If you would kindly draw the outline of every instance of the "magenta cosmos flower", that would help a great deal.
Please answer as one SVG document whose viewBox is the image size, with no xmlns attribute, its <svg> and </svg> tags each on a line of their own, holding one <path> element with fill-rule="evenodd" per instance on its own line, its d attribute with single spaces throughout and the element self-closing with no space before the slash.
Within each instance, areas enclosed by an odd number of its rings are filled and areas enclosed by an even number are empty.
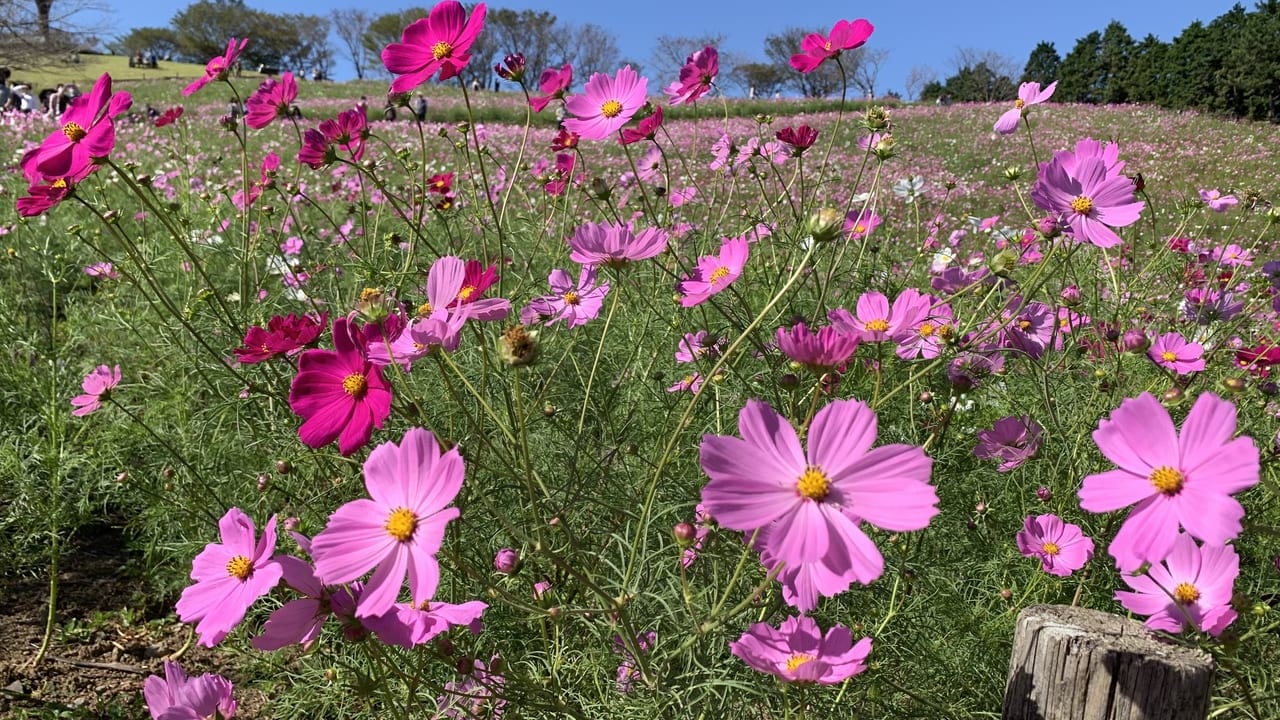
<svg viewBox="0 0 1280 720">
<path fill-rule="evenodd" d="M 1020 120 L 1028 113 L 1030 106 L 1045 102 L 1052 96 L 1056 88 L 1056 81 L 1047 86 L 1042 90 L 1039 82 L 1027 82 L 1020 85 L 1018 92 L 1018 97 L 1014 102 L 1014 107 L 1001 115 L 994 125 L 994 131 L 1001 134 L 1011 134 L 1016 131 Z"/>
<path fill-rule="evenodd" d="M 362 623 L 377 636 L 383 643 L 409 649 L 427 642 L 454 626 L 479 626 L 479 620 L 488 605 L 480 601 L 470 601 L 458 605 L 435 601 L 424 601 L 420 607 L 402 603 L 395 604 L 390 612 L 374 617 L 365 618 Z"/>
<path fill-rule="evenodd" d="M 563 124 L 565 129 L 585 139 L 601 140 L 611 136 L 625 125 L 646 102 L 647 80 L 639 76 L 628 64 L 617 71 L 614 77 L 595 72 L 587 82 L 583 94 L 569 97 L 566 101 L 566 109 L 574 117 L 566 119 Z"/>
<path fill-rule="evenodd" d="M 1216 189 L 1199 189 L 1199 196 L 1212 211 L 1223 213 L 1237 205 L 1239 201 L 1237 197 L 1229 194 L 1225 195 Z"/>
<path fill-rule="evenodd" d="M 316 578 L 313 567 L 302 559 L 290 556 L 281 556 L 278 561 L 281 565 L 285 584 L 305 597 L 291 600 L 273 612 L 264 624 L 262 633 L 252 639 L 251 643 L 256 650 L 273 651 L 294 644 L 308 646 L 318 638 L 323 624 L 331 612 L 329 597 L 330 591 Z M 305 541 L 304 548 L 309 549 L 310 543 Z"/>
<path fill-rule="evenodd" d="M 714 47 L 708 46 L 689 55 L 680 70 L 676 81 L 664 88 L 664 92 L 669 96 L 671 105 L 695 102 L 709 91 L 719 72 L 718 53 Z"/>
<path fill-rule="evenodd" d="M 248 39 L 242 39 L 237 46 L 236 38 L 229 38 L 227 48 L 223 56 L 214 57 L 206 63 L 205 74 L 188 85 L 181 93 L 185 96 L 190 96 L 212 82 L 225 80 L 234 65 L 247 44 Z"/>
<path fill-rule="evenodd" d="M 792 68 L 802 73 L 808 73 L 814 71 L 825 61 L 839 55 L 842 51 L 858 48 L 866 42 L 874 31 L 873 25 L 865 19 L 858 19 L 852 22 L 842 19 L 834 25 L 829 36 L 824 36 L 819 33 L 810 33 L 801 42 L 801 53 L 792 55 L 789 62 Z"/>
<path fill-rule="evenodd" d="M 1180 333 L 1170 332 L 1156 337 L 1147 351 L 1149 358 L 1158 365 L 1179 375 L 1205 370 L 1204 347 L 1197 343 L 1188 342 Z"/>
<path fill-rule="evenodd" d="M 413 427 L 406 432 L 400 445 L 386 442 L 373 450 L 364 464 L 365 484 L 371 498 L 352 501 L 335 510 L 323 531 L 311 543 L 317 577 L 327 586 L 350 582 L 377 568 L 364 587 L 356 613 L 361 619 L 391 612 L 407 576 L 414 607 L 432 599 L 439 580 L 439 568 L 435 556 L 441 545 L 448 522 L 459 515 L 459 509 L 448 506 L 459 492 L 464 476 L 464 462 L 456 447 L 443 454 L 432 432 Z"/>
<path fill-rule="evenodd" d="M 82 379 L 82 394 L 71 399 L 71 403 L 74 407 L 71 414 L 78 417 L 86 416 L 100 409 L 103 401 L 107 398 L 111 390 L 118 386 L 122 378 L 120 366 L 116 365 L 112 367 L 105 365 L 99 365 Z"/>
<path fill-rule="evenodd" d="M 876 414 L 863 402 L 839 399 L 818 411 L 809 429 L 807 454 L 791 424 L 764 401 L 749 400 L 738 416 L 741 438 L 706 434 L 701 445 L 701 464 L 710 481 L 703 488 L 702 499 L 707 511 L 724 527 L 750 533 L 762 528 L 762 545 L 776 560 L 791 566 L 822 560 L 833 573 L 850 575 L 864 584 L 877 579 L 883 571 L 882 555 L 860 527 L 862 522 L 890 531 L 921 530 L 938 511 L 936 490 L 929 484 L 931 460 L 919 447 L 897 444 L 871 449 L 877 434 Z"/>
<path fill-rule="evenodd" d="M 390 412 L 392 394 L 380 368 L 372 364 L 365 354 L 363 334 L 343 317 L 333 323 L 334 350 L 311 349 L 304 352 L 299 359 L 299 371 L 293 381 L 289 395 L 290 408 L 305 419 L 298 432 L 302 442 L 312 448 L 319 448 L 337 439 L 341 454 L 350 455 L 369 441 L 374 426 L 380 428 Z"/>
<path fill-rule="evenodd" d="M 1078 143 L 1077 152 L 1063 151 L 1055 154 L 1050 162 L 1041 166 L 1039 175 L 1030 193 L 1037 207 L 1060 215 L 1067 226 L 1066 231 L 1078 240 L 1085 241 L 1102 248 L 1108 248 L 1124 242 L 1111 228 L 1129 226 L 1139 219 L 1145 203 L 1134 199 L 1134 181 L 1118 172 L 1123 163 L 1115 164 L 1113 157 L 1099 148 L 1097 154 L 1082 154 Z M 1115 145 L 1110 143 L 1108 150 L 1114 149 Z"/>
<path fill-rule="evenodd" d="M 997 420 L 991 429 L 978 431 L 977 436 L 979 441 L 974 450 L 974 455 L 983 459 L 996 459 L 1002 461 L 997 470 L 1004 473 L 1013 470 L 1035 455 L 1042 443 L 1042 427 L 1028 416 L 1011 416 Z"/>
<path fill-rule="evenodd" d="M 559 69 L 547 68 L 541 74 L 539 80 L 539 88 L 543 95 L 530 97 L 529 102 L 535 112 L 542 112 L 549 103 L 557 99 L 563 99 L 572 84 L 573 74 L 572 65 L 567 63 Z"/>
<path fill-rule="evenodd" d="M 201 720 L 217 717 L 227 720 L 235 716 L 237 705 L 232 696 L 233 688 L 232 683 L 220 675 L 206 674 L 190 679 L 178 663 L 165 661 L 163 665 L 165 675 L 163 679 L 155 675 L 147 677 L 143 684 L 143 692 L 146 704 L 153 720 Z"/>
<path fill-rule="evenodd" d="M 197 622 L 196 631 L 200 636 L 200 643 L 208 648 L 216 645 L 243 619 L 247 610 L 258 598 L 272 590 L 283 576 L 283 567 L 273 556 L 276 543 L 276 517 L 272 516 L 264 528 L 261 538 L 255 543 L 255 526 L 251 518 L 238 508 L 231 508 L 219 521 L 221 543 L 210 543 L 193 561 L 191 577 L 196 582 L 185 589 L 176 605 L 176 613 L 183 623 Z"/>
<path fill-rule="evenodd" d="M 303 142 L 297 157 L 298 161 L 316 170 L 338 160 L 338 150 L 343 150 L 346 154 L 343 159 L 349 159 L 353 162 L 358 162 L 362 159 L 366 141 L 369 135 L 367 115 L 359 110 L 352 109 L 340 112 L 336 119 L 322 121 L 317 129 L 308 129 L 304 134 Z"/>
<path fill-rule="evenodd" d="M 245 102 L 246 110 L 245 118 L 248 126 L 255 129 L 262 129 L 278 118 L 290 116 L 293 104 L 298 94 L 298 87 L 292 72 L 285 71 L 278 80 L 270 76 L 262 82 L 259 87 Z"/>
<path fill-rule="evenodd" d="M 615 268 L 622 267 L 630 262 L 654 257 L 666 250 L 668 237 L 666 232 L 658 228 L 648 228 L 636 234 L 630 226 L 612 223 L 604 224 L 588 222 L 577 228 L 568 242 L 571 250 L 570 259 L 582 265 L 604 265 Z"/>
<path fill-rule="evenodd" d="M 929 298 L 913 288 L 907 288 L 900 293 L 891 306 L 886 296 L 876 291 L 869 291 L 858 297 L 855 315 L 844 308 L 835 308 L 828 312 L 828 318 L 838 331 L 858 337 L 863 342 L 882 342 L 891 340 L 893 334 L 916 325 L 927 316 L 931 304 Z"/>
<path fill-rule="evenodd" d="M 791 361 L 798 363 L 818 374 L 827 372 L 846 362 L 856 349 L 859 343 L 857 337 L 843 333 L 830 326 L 820 328 L 817 332 L 810 331 L 802 321 L 789 329 L 781 327 L 777 329 L 775 336 L 777 346 Z"/>
<path fill-rule="evenodd" d="M 1118 591 L 1114 598 L 1134 614 L 1147 616 L 1146 625 L 1152 629 L 1178 633 L 1186 629 L 1188 622 L 1197 629 L 1217 637 L 1236 619 L 1237 613 L 1231 606 L 1234 582 L 1239 572 L 1239 557 L 1232 546 L 1210 544 L 1198 545 L 1188 534 L 1182 533 L 1176 538 L 1171 553 L 1165 561 L 1151 565 L 1146 574 L 1138 576 L 1122 575 L 1123 580 L 1134 592 Z"/>
<path fill-rule="evenodd" d="M 382 52 L 381 57 L 388 71 L 399 76 L 392 83 L 389 90 L 393 93 L 405 93 L 426 82 L 439 71 L 439 81 L 444 81 L 458 75 L 470 60 L 469 50 L 483 28 L 486 9 L 485 3 L 477 3 L 469 19 L 461 3 L 454 0 L 444 0 L 432 8 L 428 16 L 412 23 L 403 31 L 402 42 L 389 44 Z"/>
<path fill-rule="evenodd" d="M 836 684 L 866 670 L 866 660 L 872 648 L 872 638 L 866 637 L 854 644 L 850 629 L 841 625 L 833 626 L 824 636 L 816 621 L 806 615 L 789 617 L 776 629 L 764 623 L 756 623 L 736 641 L 730 643 L 731 652 L 758 671 L 776 676 L 786 682 L 828 684 Z"/>
<path fill-rule="evenodd" d="M 46 183 L 40 183 L 29 186 L 27 194 L 16 201 L 16 207 L 21 217 L 33 217 L 41 215 L 59 204 L 70 196 L 75 186 L 85 177 L 96 169 L 95 164 L 84 167 L 80 177 L 73 176 L 62 178 L 58 178 Z"/>
<path fill-rule="evenodd" d="M 1138 397 L 1127 399 L 1102 422 L 1092 436 L 1102 454 L 1119 468 L 1085 477 L 1079 493 L 1082 508 L 1091 512 L 1112 512 L 1136 503 L 1108 549 L 1122 572 L 1133 572 L 1145 562 L 1158 563 L 1172 552 L 1181 527 L 1194 537 L 1210 544 L 1222 545 L 1240 534 L 1244 509 L 1232 495 L 1259 483 L 1259 451 L 1250 437 L 1232 438 L 1236 428 L 1236 410 L 1233 404 L 1210 393 L 1201 394 L 1178 432 L 1163 405 L 1148 392 Z"/>
<path fill-rule="evenodd" d="M 739 237 L 724 241 L 717 255 L 704 256 L 700 258 L 692 276 L 683 279 L 677 283 L 676 289 L 681 295 L 680 302 L 683 307 L 693 307 L 702 303 L 722 291 L 736 280 L 741 274 L 749 255 L 748 241 Z"/>
<path fill-rule="evenodd" d="M 1028 516 L 1024 522 L 1024 528 L 1016 536 L 1017 547 L 1023 556 L 1040 559 L 1044 572 L 1061 577 L 1068 576 L 1085 565 L 1093 557 L 1094 547 L 1092 540 L 1084 535 L 1078 526 L 1064 522 L 1056 515 L 1046 514 L 1037 516 Z"/>
<path fill-rule="evenodd" d="M 115 141 L 113 119 L 129 109 L 133 100 L 128 92 L 113 93 L 110 74 L 103 74 L 96 82 L 89 94 L 75 98 L 59 119 L 61 127 L 46 138 L 40 146 L 25 153 L 20 162 L 26 178 L 33 183 L 63 179 L 81 180 L 93 171 L 98 161 L 108 156 L 114 147 Z"/>
<path fill-rule="evenodd" d="M 576 284 L 563 269 L 554 269 L 548 279 L 553 294 L 534 298 L 521 311 L 521 323 L 528 326 L 543 320 L 548 326 L 562 320 L 567 329 L 583 325 L 598 316 L 610 287 L 607 282 L 596 285 L 597 272 L 593 266 L 582 266 Z"/>
</svg>

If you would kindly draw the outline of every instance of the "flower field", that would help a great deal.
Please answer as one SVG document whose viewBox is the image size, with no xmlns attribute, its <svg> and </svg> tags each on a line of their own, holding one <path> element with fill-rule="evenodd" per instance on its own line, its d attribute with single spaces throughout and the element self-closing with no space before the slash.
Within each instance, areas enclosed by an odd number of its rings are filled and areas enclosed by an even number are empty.
<svg viewBox="0 0 1280 720">
<path fill-rule="evenodd" d="M 521 92 L 473 92 L 456 78 L 484 17 L 445 0 L 382 55 L 404 102 L 383 121 L 382 87 L 228 79 L 240 39 L 189 85 L 100 81 L 61 116 L 0 115 L 8 156 L 0 189 L 12 212 L 0 215 L 0 421 L 1 597 L 21 604 L 0 668 L 0 710 L 18 717 L 575 718 L 999 718 L 1017 612 L 1035 604 L 1077 605 L 1135 618 L 1174 643 L 1205 650 L 1218 666 L 1211 717 L 1264 719 L 1280 715 L 1278 433 L 1280 422 L 1280 254 L 1276 175 L 1280 128 L 1142 107 L 1056 105 L 1052 86 L 1025 86 L 1016 105 L 876 106 L 723 100 L 716 91 L 717 51 L 694 47 L 678 78 L 646 78 L 629 68 L 585 78 L 510 56 L 495 71 Z M 797 48 L 792 67 L 807 73 L 868 40 L 871 23 L 843 21 Z M 115 579 L 89 613 L 75 576 L 102 536 L 116 538 L 92 565 Z"/>
</svg>

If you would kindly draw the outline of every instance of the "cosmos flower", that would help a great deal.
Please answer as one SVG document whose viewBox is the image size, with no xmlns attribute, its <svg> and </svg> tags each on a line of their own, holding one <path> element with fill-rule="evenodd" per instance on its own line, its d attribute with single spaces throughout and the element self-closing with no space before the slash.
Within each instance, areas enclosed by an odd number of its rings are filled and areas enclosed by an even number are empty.
<svg viewBox="0 0 1280 720">
<path fill-rule="evenodd" d="M 784 682 L 813 683 L 827 685 L 839 683 L 866 670 L 866 660 L 872 649 L 872 640 L 868 637 L 854 643 L 849 628 L 836 624 L 824 635 L 814 619 L 801 615 L 788 618 L 776 629 L 764 623 L 756 623 L 736 641 L 730 643 L 731 652 L 757 671 L 776 676 Z"/>
<path fill-rule="evenodd" d="M 463 6 L 456 0 L 443 0 L 432 8 L 427 17 L 412 22 L 403 32 L 401 42 L 389 44 L 380 55 L 388 71 L 397 76 L 390 86 L 390 93 L 406 93 L 431 79 L 438 72 L 440 81 L 448 80 L 458 75 L 470 60 L 469 50 L 483 28 L 486 9 L 485 3 L 477 3 L 469 19 Z"/>
<path fill-rule="evenodd" d="M 1056 81 L 1041 89 L 1039 82 L 1026 82 L 1021 84 L 1018 91 L 1018 97 L 1014 102 L 1014 107 L 1001 115 L 994 125 L 994 131 L 1001 134 L 1011 134 L 1016 131 L 1020 120 L 1028 113 L 1030 106 L 1045 102 L 1052 96 L 1056 88 Z"/>
<path fill-rule="evenodd" d="M 1017 545 L 1023 556 L 1040 560 L 1044 572 L 1061 577 L 1066 577 L 1082 567 L 1092 558 L 1094 547 L 1092 540 L 1084 535 L 1078 526 L 1064 522 L 1056 515 L 1047 514 L 1036 516 L 1026 516 L 1024 527 L 1016 536 Z"/>
<path fill-rule="evenodd" d="M 1167 559 L 1151 565 L 1145 574 L 1137 576 L 1125 574 L 1120 577 L 1133 591 L 1116 591 L 1115 599 L 1131 612 L 1148 617 L 1144 624 L 1153 629 L 1179 634 L 1190 626 L 1216 637 L 1238 617 L 1231 605 L 1234 582 L 1239 572 L 1239 559 L 1234 547 L 1209 542 L 1199 546 L 1189 534 L 1181 533 L 1175 539 Z"/>
<path fill-rule="evenodd" d="M 283 567 L 274 557 L 276 541 L 276 517 L 272 516 L 264 528 L 262 536 L 255 542 L 255 527 L 251 518 L 238 508 L 231 508 L 219 521 L 221 543 L 210 543 L 193 561 L 191 577 L 195 582 L 184 590 L 175 608 L 179 619 L 185 623 L 197 623 L 195 630 L 200 637 L 200 644 L 211 647 L 219 643 L 244 617 L 249 607 L 259 598 L 272 590 L 283 576 Z"/>
<path fill-rule="evenodd" d="M 566 102 L 566 109 L 573 117 L 566 119 L 563 124 L 565 129 L 585 139 L 599 140 L 608 138 L 623 127 L 646 102 L 647 80 L 639 76 L 628 64 L 622 68 L 612 77 L 602 73 L 594 73 L 587 82 L 583 94 L 569 97 Z"/>
</svg>

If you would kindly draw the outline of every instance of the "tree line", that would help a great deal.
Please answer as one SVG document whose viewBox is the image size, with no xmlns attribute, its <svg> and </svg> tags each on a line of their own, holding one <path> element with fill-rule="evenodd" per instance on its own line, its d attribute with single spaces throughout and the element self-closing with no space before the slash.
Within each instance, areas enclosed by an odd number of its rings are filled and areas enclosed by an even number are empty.
<svg viewBox="0 0 1280 720">
<path fill-rule="evenodd" d="M 1124 103 L 1148 103 L 1174 109 L 1192 109 L 1256 120 L 1280 122 L 1280 0 L 1261 0 L 1251 12 L 1239 4 L 1208 23 L 1193 22 L 1167 44 L 1151 34 L 1135 41 L 1123 24 L 1113 21 L 1104 28 L 1081 37 L 1063 58 L 1052 42 L 1040 42 L 1031 52 L 1018 82 L 1059 82 L 1053 100 L 1097 104 Z M 957 101 L 1012 100 L 1018 88 L 1011 71 L 1002 72 L 987 61 L 960 64 L 957 73 L 941 82 L 934 80 L 922 88 L 921 100 L 949 97 Z"/>
</svg>

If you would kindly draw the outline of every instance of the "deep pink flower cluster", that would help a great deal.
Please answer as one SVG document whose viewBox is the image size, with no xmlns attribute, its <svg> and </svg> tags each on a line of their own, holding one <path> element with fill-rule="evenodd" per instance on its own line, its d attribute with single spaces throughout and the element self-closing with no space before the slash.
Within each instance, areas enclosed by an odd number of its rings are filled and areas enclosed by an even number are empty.
<svg viewBox="0 0 1280 720">
<path fill-rule="evenodd" d="M 316 342 L 320 335 L 328 326 L 328 313 L 322 313 L 318 318 L 291 313 L 286 316 L 275 315 L 269 320 L 266 329 L 256 325 L 250 327 L 246 333 L 242 347 L 233 350 L 237 358 L 242 364 L 254 364 L 278 357 L 293 355 Z"/>
</svg>

